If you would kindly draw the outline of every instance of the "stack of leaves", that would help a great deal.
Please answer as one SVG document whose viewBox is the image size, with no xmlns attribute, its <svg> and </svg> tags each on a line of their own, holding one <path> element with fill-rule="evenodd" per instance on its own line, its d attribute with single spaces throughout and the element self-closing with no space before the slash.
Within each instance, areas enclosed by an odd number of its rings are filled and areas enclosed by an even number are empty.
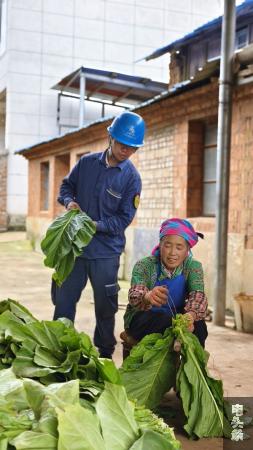
<svg viewBox="0 0 253 450">
<path fill-rule="evenodd" d="M 163 335 L 157 334 L 150 334 L 143 338 L 131 351 L 129 357 L 125 359 L 120 370 L 123 383 L 130 399 L 136 399 L 137 403 L 153 409 L 159 404 L 165 392 L 172 387 L 175 374 L 175 361 L 176 355 L 173 351 L 173 342 L 175 338 L 182 344 L 180 365 L 176 377 L 177 390 L 181 399 L 186 419 L 185 430 L 191 438 L 231 436 L 231 428 L 223 395 L 222 381 L 213 379 L 208 373 L 207 364 L 209 355 L 201 346 L 196 336 L 188 331 L 188 321 L 185 315 L 177 315 L 173 322 L 172 327 L 167 329 Z"/>
<path fill-rule="evenodd" d="M 74 328 L 72 322 L 66 319 L 55 321 L 38 321 L 23 307 L 11 299 L 0 303 L 0 310 L 4 311 L 0 314 L 1 356 L 1 363 L 0 368 L 6 368 L 12 366 L 13 370 L 17 376 L 39 379 L 44 384 L 55 382 L 63 382 L 79 378 L 81 396 L 95 398 L 103 388 L 104 380 L 117 384 L 121 383 L 119 372 L 112 361 L 99 358 L 97 350 L 92 344 L 89 336 L 84 333 L 78 333 Z"/>
<path fill-rule="evenodd" d="M 78 380 L 44 386 L 34 380 L 26 379 L 22 380 L 16 378 L 11 369 L 0 371 L 0 450 L 9 450 L 13 447 L 18 450 L 40 449 L 47 450 L 141 450 L 150 448 L 160 450 L 176 450 L 180 449 L 180 443 L 176 440 L 172 430 L 156 418 L 151 421 L 149 411 L 143 412 L 141 422 L 135 414 L 135 406 L 127 398 L 124 387 L 107 383 L 101 395 L 94 404 L 85 403 L 79 400 L 79 385 Z"/>
<path fill-rule="evenodd" d="M 56 283 L 60 286 L 70 273 L 73 270 L 75 259 L 82 254 L 83 248 L 89 244 L 96 230 L 95 224 L 87 214 L 77 209 L 73 209 L 56 218 L 48 229 L 45 237 L 41 243 L 41 248 L 46 257 L 43 263 L 47 266 L 56 269 L 52 276 Z"/>
</svg>

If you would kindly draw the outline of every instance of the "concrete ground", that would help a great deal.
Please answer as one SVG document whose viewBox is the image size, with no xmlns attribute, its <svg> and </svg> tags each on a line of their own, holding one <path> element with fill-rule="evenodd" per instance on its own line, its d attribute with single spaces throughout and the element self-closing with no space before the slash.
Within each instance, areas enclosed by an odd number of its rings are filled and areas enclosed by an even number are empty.
<svg viewBox="0 0 253 450">
<path fill-rule="evenodd" d="M 11 298 L 19 301 L 30 310 L 38 318 L 42 320 L 52 320 L 53 306 L 50 299 L 50 283 L 52 271 L 43 265 L 43 256 L 33 251 L 23 232 L 0 233 L 0 265 L 1 269 L 0 300 Z M 223 380 L 225 397 L 245 398 L 245 403 L 249 402 L 248 398 L 253 397 L 253 334 L 242 333 L 233 329 L 233 321 L 229 321 L 226 327 L 217 327 L 208 321 L 208 328 L 209 334 L 206 347 L 210 354 L 209 363 L 210 373 L 215 377 Z M 76 323 L 77 330 L 84 331 L 92 337 L 94 325 L 94 312 L 91 286 L 87 286 L 79 302 Z M 182 443 L 183 449 L 217 450 L 222 448 L 233 449 L 232 445 L 225 447 L 221 439 L 217 439 L 194 441 L 189 441 L 182 431 L 181 426 L 175 423 L 175 430 L 178 438 Z M 120 281 L 121 289 L 119 299 L 120 307 L 116 319 L 116 332 L 117 344 L 114 356 L 115 363 L 119 367 L 122 362 L 122 351 L 119 337 L 119 333 L 123 330 L 123 317 L 125 306 L 127 302 L 127 293 L 129 286 L 128 282 Z M 253 437 L 248 441 L 242 444 L 237 442 L 235 447 L 239 450 L 253 449 Z M 174 395 L 170 393 L 167 397 L 168 404 L 178 408 L 178 402 Z M 249 406 L 253 416 L 253 409 Z"/>
</svg>

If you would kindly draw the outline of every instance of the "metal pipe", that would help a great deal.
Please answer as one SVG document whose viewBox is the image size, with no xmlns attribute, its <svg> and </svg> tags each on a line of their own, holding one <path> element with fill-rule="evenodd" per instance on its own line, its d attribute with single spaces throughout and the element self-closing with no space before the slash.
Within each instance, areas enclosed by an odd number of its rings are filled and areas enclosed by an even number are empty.
<svg viewBox="0 0 253 450">
<path fill-rule="evenodd" d="M 213 320 L 215 325 L 225 326 L 226 292 L 227 254 L 228 226 L 228 208 L 229 186 L 230 157 L 231 135 L 232 103 L 233 65 L 233 58 L 235 38 L 235 0 L 224 0 L 224 13 L 222 23 L 221 52 L 219 91 L 218 126 L 217 147 L 217 178 L 216 201 L 216 222 L 215 245 L 215 266 L 214 289 L 214 309 Z"/>
<path fill-rule="evenodd" d="M 84 123 L 85 103 L 84 105 L 85 99 L 85 73 L 81 71 L 80 74 L 80 99 L 79 118 L 79 126 L 80 128 L 83 127 Z"/>
</svg>

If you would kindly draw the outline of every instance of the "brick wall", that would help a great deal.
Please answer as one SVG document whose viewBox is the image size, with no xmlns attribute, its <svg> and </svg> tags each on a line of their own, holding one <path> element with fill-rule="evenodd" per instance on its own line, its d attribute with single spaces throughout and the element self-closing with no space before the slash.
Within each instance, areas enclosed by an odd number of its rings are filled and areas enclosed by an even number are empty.
<svg viewBox="0 0 253 450">
<path fill-rule="evenodd" d="M 231 157 L 230 186 L 229 226 L 230 232 L 243 233 L 245 236 L 245 248 L 249 249 L 253 249 L 253 85 L 249 85 L 236 89 L 233 107 L 232 134 Z"/>
<path fill-rule="evenodd" d="M 0 159 L 0 231 L 3 231 L 7 229 L 7 218 L 6 205 L 7 185 L 7 155 L 0 154 Z"/>
<path fill-rule="evenodd" d="M 199 190 L 200 184 L 200 173 L 198 169 L 201 162 L 198 154 L 203 141 L 203 133 L 199 135 L 204 123 L 213 122 L 218 112 L 218 88 L 217 83 L 202 87 L 197 90 L 189 91 L 179 96 L 170 97 L 138 111 L 144 118 L 147 124 L 147 135 L 144 149 L 139 151 L 138 168 L 142 176 L 143 186 L 140 207 L 137 214 L 137 227 L 158 227 L 162 220 L 172 215 L 180 217 L 196 217 L 201 199 Z M 213 231 L 213 220 L 203 220 L 205 231 Z"/>
<path fill-rule="evenodd" d="M 155 227 L 159 226 L 162 218 L 167 218 L 168 214 L 172 214 L 173 186 L 173 163 L 174 141 L 174 126 L 167 125 L 162 128 L 150 128 L 148 134 L 145 147 L 139 150 L 138 169 L 141 175 L 143 185 L 140 205 L 137 216 L 137 224 L 141 227 Z"/>
<path fill-rule="evenodd" d="M 132 160 L 138 168 L 142 177 L 143 187 L 140 204 L 134 224 L 140 228 L 158 228 L 162 220 L 170 216 L 189 217 L 199 229 L 206 232 L 213 232 L 215 222 L 213 218 L 201 217 L 200 213 L 201 193 L 201 180 L 199 167 L 202 163 L 201 156 L 201 149 L 203 142 L 203 126 L 217 121 L 218 111 L 218 85 L 215 79 L 212 83 L 162 100 L 137 110 L 143 117 L 147 124 L 147 132 L 144 148 L 140 148 Z M 249 84 L 236 89 L 234 95 L 232 129 L 231 171 L 230 176 L 229 221 L 229 233 L 239 233 L 245 236 L 245 248 L 253 248 L 253 207 L 252 203 L 253 193 L 253 86 Z M 36 199 L 37 191 L 36 185 L 39 175 L 38 163 L 47 155 L 53 159 L 62 154 L 70 152 L 70 167 L 74 164 L 79 154 L 106 149 L 107 141 L 106 128 L 109 122 L 104 122 L 77 133 L 47 146 L 42 146 L 35 159 L 30 160 L 29 203 L 29 215 L 38 216 L 39 207 Z M 64 171 L 59 174 L 56 164 L 52 181 L 53 185 L 52 196 L 54 203 L 59 183 Z M 49 213 L 52 218 L 56 213 L 55 202 Z M 68 165 L 64 163 L 65 170 Z"/>
</svg>

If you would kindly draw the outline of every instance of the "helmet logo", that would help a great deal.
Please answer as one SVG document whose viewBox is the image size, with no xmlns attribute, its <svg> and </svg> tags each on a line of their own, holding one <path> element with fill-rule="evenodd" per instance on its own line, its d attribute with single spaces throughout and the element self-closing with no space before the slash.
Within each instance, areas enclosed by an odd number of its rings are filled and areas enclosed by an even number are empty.
<svg viewBox="0 0 253 450">
<path fill-rule="evenodd" d="M 135 135 L 135 130 L 134 126 L 130 126 L 128 130 L 128 133 L 127 134 L 132 137 L 136 136 Z"/>
</svg>

